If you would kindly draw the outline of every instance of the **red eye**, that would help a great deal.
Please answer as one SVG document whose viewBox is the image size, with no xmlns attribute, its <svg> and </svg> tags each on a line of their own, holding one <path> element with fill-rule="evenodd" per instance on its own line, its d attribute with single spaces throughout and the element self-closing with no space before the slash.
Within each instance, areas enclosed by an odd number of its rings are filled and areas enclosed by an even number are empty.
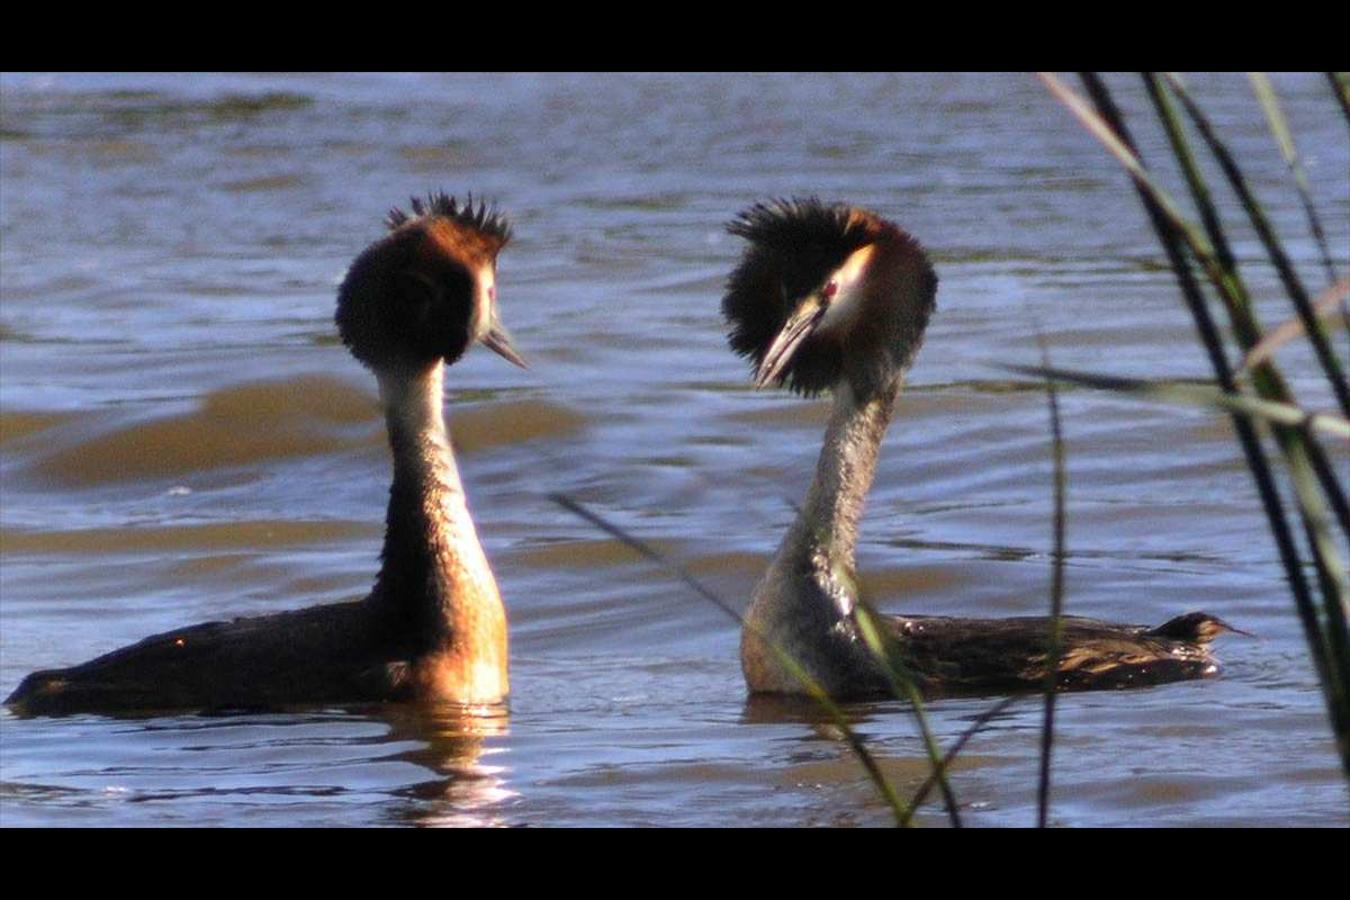
<svg viewBox="0 0 1350 900">
<path fill-rule="evenodd" d="M 831 299 L 836 295 L 838 288 L 837 282 L 832 281 L 827 284 L 823 290 L 823 294 L 826 299 Z"/>
</svg>

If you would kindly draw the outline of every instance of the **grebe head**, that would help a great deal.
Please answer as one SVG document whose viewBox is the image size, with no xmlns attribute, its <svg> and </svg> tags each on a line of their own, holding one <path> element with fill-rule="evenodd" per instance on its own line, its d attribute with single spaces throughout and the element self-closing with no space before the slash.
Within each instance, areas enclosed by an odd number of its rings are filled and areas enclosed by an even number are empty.
<svg viewBox="0 0 1350 900">
<path fill-rule="evenodd" d="M 896 382 L 912 362 L 935 302 L 937 276 L 919 243 L 894 224 L 869 211 L 812 197 L 755 204 L 727 225 L 728 231 L 751 242 L 730 278 L 722 309 L 730 326 L 729 343 L 736 352 L 754 360 L 756 387 L 774 383 L 811 397 L 847 379 L 856 396 L 863 397 Z"/>
<path fill-rule="evenodd" d="M 471 195 L 463 207 L 454 198 L 438 192 L 425 202 L 412 198 L 412 216 L 395 207 L 385 220 L 391 232 L 362 252 L 349 268 L 339 292 L 336 320 L 343 342 L 358 360 L 376 372 L 397 374 L 421 371 L 438 362 L 453 363 L 475 342 L 480 342 L 515 364 L 525 367 L 498 318 L 496 288 L 496 259 L 510 238 L 511 228 L 501 213 L 481 201 L 475 206 Z"/>
</svg>

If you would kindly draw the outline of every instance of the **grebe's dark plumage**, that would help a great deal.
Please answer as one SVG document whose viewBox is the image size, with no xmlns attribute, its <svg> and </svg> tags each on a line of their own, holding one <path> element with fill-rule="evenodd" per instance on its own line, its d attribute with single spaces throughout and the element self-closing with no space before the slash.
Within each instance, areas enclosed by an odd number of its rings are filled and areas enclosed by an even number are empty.
<svg viewBox="0 0 1350 900">
<path fill-rule="evenodd" d="M 357 256 L 339 289 L 336 322 L 347 349 L 377 376 L 394 463 L 381 568 L 373 590 L 364 600 L 175 629 L 70 668 L 34 672 L 5 701 L 22 714 L 147 710 L 269 708 L 294 704 L 418 700 L 481 704 L 502 701 L 509 691 L 507 621 L 494 576 L 478 540 L 450 445 L 442 413 L 444 369 L 477 342 L 523 366 L 497 316 L 495 260 L 511 234 L 505 218 L 493 208 L 435 193 L 427 202 L 412 200 L 412 217 L 396 209 L 389 214 L 390 233 Z"/>
<path fill-rule="evenodd" d="M 934 306 L 938 279 L 919 242 L 878 216 L 843 204 L 826 204 L 814 197 L 760 203 L 744 211 L 726 227 L 730 233 L 750 241 L 741 261 L 731 274 L 721 308 L 731 328 L 728 339 L 731 349 L 755 362 L 758 383 L 773 382 L 805 396 L 815 396 L 834 387 L 845 376 L 868 382 L 878 377 L 874 365 L 907 367 L 915 354 Z M 766 373 L 761 369 L 777 337 L 804 302 L 825 288 L 828 276 L 859 250 L 876 245 L 887 247 L 893 257 L 910 263 L 909 274 L 919 282 L 904 316 L 876 317 L 852 331 L 847 354 L 839 337 L 819 329 L 791 353 L 786 365 L 777 372 Z M 825 303 L 807 312 L 822 315 Z"/>
<path fill-rule="evenodd" d="M 510 350 L 509 341 L 495 317 L 495 259 L 511 238 L 511 227 L 502 214 L 485 203 L 460 205 L 454 198 L 441 193 L 432 195 L 427 202 L 412 198 L 413 217 L 394 207 L 385 218 L 391 233 L 366 249 L 352 263 L 340 289 L 335 319 L 342 341 L 359 361 L 376 370 L 418 368 L 438 358 L 451 365 L 476 341 L 481 341 L 519 366 L 525 363 Z"/>
<path fill-rule="evenodd" d="M 803 693 L 803 687 L 768 647 L 773 643 L 796 659 L 833 695 L 842 697 L 886 693 L 889 683 L 859 635 L 856 617 L 858 599 L 854 556 L 859 520 L 894 404 L 936 304 L 937 275 L 919 243 L 895 225 L 870 211 L 811 198 L 756 204 L 734 220 L 727 229 L 750 242 L 730 277 L 722 306 L 732 349 L 753 361 L 756 386 L 782 385 L 807 396 L 833 390 L 834 406 L 815 477 L 803 506 L 753 596 L 742 641 L 742 665 L 751 693 Z M 913 672 L 931 692 L 1037 689 L 1045 682 L 1050 622 L 1048 618 L 972 619 L 902 615 L 887 620 Z M 1229 625 L 1205 613 L 1189 613 L 1153 629 L 1065 616 L 1057 681 L 1064 688 L 1126 687 L 1210 675 L 1218 669 L 1206 645 Z"/>
</svg>

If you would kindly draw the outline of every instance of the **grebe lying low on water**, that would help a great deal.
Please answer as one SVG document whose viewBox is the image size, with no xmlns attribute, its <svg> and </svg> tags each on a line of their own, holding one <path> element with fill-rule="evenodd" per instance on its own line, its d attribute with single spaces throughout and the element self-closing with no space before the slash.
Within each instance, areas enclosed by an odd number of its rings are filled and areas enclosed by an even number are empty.
<svg viewBox="0 0 1350 900">
<path fill-rule="evenodd" d="M 395 464 L 381 568 L 371 595 L 360 601 L 195 626 L 158 634 L 75 667 L 31 673 L 5 702 L 25 714 L 123 710 L 269 708 L 292 704 L 416 699 L 481 704 L 498 702 L 508 695 L 508 626 L 495 579 L 475 532 L 442 416 L 444 370 L 477 341 L 523 367 L 498 320 L 495 281 L 497 255 L 510 238 L 509 224 L 494 210 L 437 194 L 426 205 L 414 198 L 412 217 L 395 208 L 388 216 L 389 234 L 356 257 L 339 291 L 336 320 L 343 342 L 377 377 Z"/>
<path fill-rule="evenodd" d="M 874 212 L 810 199 L 755 205 L 727 227 L 751 243 L 730 279 L 722 310 L 731 327 L 730 347 L 754 361 L 756 387 L 777 383 L 809 396 L 832 388 L 834 403 L 816 473 L 804 504 L 752 597 L 741 647 L 743 671 L 751 693 L 806 693 L 799 681 L 781 665 L 766 640 L 787 652 L 835 698 L 890 693 L 889 683 L 858 632 L 855 548 L 860 517 L 902 381 L 918 350 L 935 302 L 938 279 L 926 254 L 912 237 Z M 1045 617 L 992 619 L 898 616 L 887 619 L 912 672 L 929 691 L 1031 689 L 1044 686 L 1050 619 Z M 1153 629 L 1064 616 L 1057 678 L 1060 687 L 1084 689 L 1143 685 L 1213 675 L 1218 668 L 1206 645 L 1229 625 L 1209 615 L 1191 612 Z"/>
</svg>

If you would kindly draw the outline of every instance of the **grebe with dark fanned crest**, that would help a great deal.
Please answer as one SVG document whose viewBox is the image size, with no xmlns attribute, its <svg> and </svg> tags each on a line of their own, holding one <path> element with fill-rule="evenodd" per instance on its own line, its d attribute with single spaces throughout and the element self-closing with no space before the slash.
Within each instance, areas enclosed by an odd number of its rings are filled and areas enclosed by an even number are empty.
<svg viewBox="0 0 1350 900">
<path fill-rule="evenodd" d="M 381 567 L 372 592 L 363 600 L 172 630 L 70 668 L 34 672 L 5 701 L 22 714 L 188 709 L 249 709 L 313 703 L 422 700 L 491 705 L 506 698 L 509 689 L 507 619 L 495 579 L 475 531 L 442 413 L 444 371 L 477 342 L 523 366 L 497 316 L 496 259 L 510 237 L 510 225 L 494 208 L 436 193 L 425 203 L 414 198 L 411 215 L 394 208 L 386 219 L 390 232 L 355 258 L 339 290 L 336 321 L 342 339 L 353 355 L 376 374 L 393 456 L 393 474 Z"/>
<path fill-rule="evenodd" d="M 833 407 L 814 478 L 805 501 L 753 595 L 741 646 L 743 672 L 751 693 L 806 693 L 798 679 L 781 664 L 767 641 L 789 654 L 835 698 L 888 694 L 890 682 L 861 638 L 856 618 L 855 548 L 865 497 L 873 481 L 880 448 L 907 370 L 913 362 L 936 302 L 937 276 L 921 245 L 896 225 L 866 210 L 811 198 L 754 205 L 727 227 L 750 242 L 730 279 L 723 304 L 732 349 L 753 361 L 755 386 L 778 384 L 808 396 L 832 389 Z M 981 619 L 903 615 L 885 619 L 903 652 L 906 665 L 929 692 L 1036 689 L 1044 686 L 1051 619 L 1044 617 Z M 1189 613 L 1152 628 L 1063 616 L 1057 680 L 1060 687 L 1082 689 L 1137 686 L 1207 676 L 1218 671 L 1207 644 L 1230 625 L 1203 613 Z"/>
</svg>

